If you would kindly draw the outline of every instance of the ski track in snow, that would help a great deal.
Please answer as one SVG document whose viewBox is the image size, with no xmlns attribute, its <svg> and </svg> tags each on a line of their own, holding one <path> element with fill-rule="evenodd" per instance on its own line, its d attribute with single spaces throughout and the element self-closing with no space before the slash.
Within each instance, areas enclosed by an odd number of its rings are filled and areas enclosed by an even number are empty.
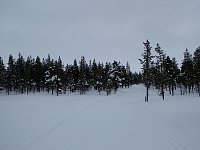
<svg viewBox="0 0 200 150">
<path fill-rule="evenodd" d="M 156 134 L 158 134 L 161 138 L 163 140 L 169 144 L 176 150 L 190 150 L 190 148 L 185 145 L 183 141 L 178 137 L 173 135 L 173 136 L 168 133 L 168 129 L 166 128 L 164 128 L 160 127 L 161 126 L 163 125 L 163 127 L 166 126 L 163 124 L 168 124 L 168 122 L 163 122 L 163 121 L 161 118 L 162 122 L 159 121 L 160 122 L 158 123 L 158 119 L 153 116 L 151 112 L 148 111 L 143 107 L 142 106 L 143 109 L 140 108 L 142 107 L 137 107 L 137 108 L 141 109 L 141 110 L 140 111 L 140 112 L 145 115 L 143 116 L 147 122 L 145 123 L 149 125 L 152 130 L 154 130 Z M 159 127 L 158 125 L 158 124 L 160 125 Z M 169 126 L 171 126 L 170 124 Z"/>
<path fill-rule="evenodd" d="M 73 109 L 68 110 L 60 107 L 61 111 L 53 117 L 59 117 L 46 128 L 41 128 L 37 134 L 28 133 L 33 135 L 30 139 L 25 142 L 18 145 L 15 143 L 5 146 L 8 141 L 3 141 L 3 131 L 0 135 L 0 149 L 5 150 L 83 150 L 135 150 L 144 150 L 148 149 L 152 150 L 156 149 L 169 150 L 198 150 L 200 146 L 200 133 L 198 129 L 187 128 L 187 127 L 178 122 L 167 114 L 168 110 L 164 115 L 154 108 L 157 106 L 166 105 L 166 110 L 170 108 L 173 110 L 171 106 L 177 104 L 170 101 L 163 104 L 160 97 L 156 96 L 152 96 L 149 103 L 144 103 L 144 96 L 143 87 L 139 86 L 135 86 L 129 89 L 122 89 L 116 94 L 109 96 L 77 96 L 79 100 L 74 104 L 72 105 Z M 178 106 L 181 108 L 180 111 L 184 111 L 185 106 L 181 103 L 177 102 Z M 67 106 L 72 102 L 63 102 Z M 18 131 L 16 137 L 22 137 Z M 6 111 L 5 110 L 1 113 L 0 118 Z M 47 109 L 46 116 L 51 110 Z M 50 114 L 50 118 L 44 118 L 46 119 L 53 119 Z M 197 116 L 200 116 L 200 110 L 198 112 Z M 17 102 L 12 107 L 19 104 Z M 56 107 L 55 111 L 60 111 Z M 10 137 L 14 134 L 10 133 Z M 48 123 L 48 120 L 43 121 Z M 40 106 L 38 104 L 34 107 Z M 25 136 L 27 134 L 22 132 Z M 27 125 L 31 126 L 31 123 Z M 0 103 L 5 101 L 0 101 Z"/>
<path fill-rule="evenodd" d="M 46 139 L 52 138 L 56 138 L 54 137 L 54 134 L 58 134 L 58 133 L 62 134 L 63 128 L 68 128 L 68 123 L 73 122 L 74 119 L 79 120 L 80 125 L 84 122 L 87 122 L 87 120 L 80 117 L 82 115 L 87 111 L 96 105 L 103 102 L 103 100 L 101 101 L 97 100 L 96 102 L 90 104 L 85 107 L 81 108 L 81 109 L 70 116 L 64 119 L 57 123 L 57 124 L 46 131 L 32 140 L 24 149 L 30 150 L 33 149 L 38 149 L 34 147 L 38 146 L 39 149 L 43 145 L 43 141 L 46 144 Z M 63 144 L 66 146 L 59 145 L 62 147 L 64 147 L 60 149 L 65 149 L 70 150 L 70 147 L 74 142 L 80 134 L 82 129 L 81 130 L 81 126 L 78 126 L 76 127 L 77 122 L 75 125 L 75 128 L 68 134 L 70 135 L 69 138 L 67 138 Z M 53 140 L 58 140 L 59 137 L 56 137 L 58 138 Z M 45 147 L 44 147 L 44 149 L 48 149 Z M 48 144 L 46 145 L 43 146 L 48 146 Z M 69 146 L 68 147 L 68 148 L 65 147 Z M 93 111 L 92 113 L 94 113 Z"/>
</svg>

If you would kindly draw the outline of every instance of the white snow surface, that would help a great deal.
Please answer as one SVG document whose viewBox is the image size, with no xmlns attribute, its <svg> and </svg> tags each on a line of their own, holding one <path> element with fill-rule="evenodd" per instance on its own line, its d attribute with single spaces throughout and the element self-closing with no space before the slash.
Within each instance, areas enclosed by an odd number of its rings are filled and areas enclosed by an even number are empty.
<svg viewBox="0 0 200 150">
<path fill-rule="evenodd" d="M 164 101 L 153 91 L 150 92 L 150 98 L 148 103 L 144 103 L 145 88 L 140 85 L 135 85 L 128 89 L 121 89 L 115 94 L 108 96 L 104 93 L 98 96 L 98 92 L 90 92 L 85 95 L 71 94 L 56 96 L 49 95 L 45 93 L 37 93 L 28 95 L 24 94 L 15 94 L 8 96 L 0 93 L 0 150 L 148 150 L 200 150 L 200 98 L 194 94 L 190 94 L 183 96 L 177 94 L 174 96 L 167 95 Z"/>
</svg>

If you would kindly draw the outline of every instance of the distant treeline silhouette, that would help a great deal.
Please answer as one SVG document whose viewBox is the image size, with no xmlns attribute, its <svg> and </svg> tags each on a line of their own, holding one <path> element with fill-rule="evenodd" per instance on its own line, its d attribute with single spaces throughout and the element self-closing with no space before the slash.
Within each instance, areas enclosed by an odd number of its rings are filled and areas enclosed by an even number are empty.
<svg viewBox="0 0 200 150">
<path fill-rule="evenodd" d="M 42 61 L 38 55 L 35 59 L 30 56 L 25 59 L 19 52 L 18 58 L 16 60 L 11 54 L 9 57 L 8 64 L 6 68 L 1 57 L 0 58 L 0 89 L 5 91 L 8 95 L 12 91 L 19 93 L 39 92 L 44 91 L 59 94 L 64 94 L 68 92 L 79 92 L 80 94 L 84 94 L 91 89 L 96 90 L 100 93 L 104 91 L 109 95 L 112 91 L 116 92 L 119 87 L 128 87 L 133 84 L 137 84 L 141 82 L 142 78 L 142 75 L 138 73 L 133 73 L 131 72 L 129 63 L 127 62 L 126 66 L 123 66 L 120 62 L 114 61 L 113 63 L 107 62 L 105 64 L 101 63 L 96 63 L 95 58 L 92 62 L 91 60 L 87 63 L 84 56 L 81 57 L 80 62 L 75 59 L 73 64 L 68 64 L 64 67 L 60 57 L 56 60 L 52 59 L 49 54 L 45 60 L 43 57 Z"/>
</svg>

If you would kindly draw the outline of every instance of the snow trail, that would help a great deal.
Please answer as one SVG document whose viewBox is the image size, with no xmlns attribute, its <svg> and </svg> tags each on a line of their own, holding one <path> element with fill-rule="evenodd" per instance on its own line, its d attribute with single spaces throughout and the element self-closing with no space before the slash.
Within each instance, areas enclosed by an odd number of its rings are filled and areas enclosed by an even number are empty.
<svg viewBox="0 0 200 150">
<path fill-rule="evenodd" d="M 0 103 L 0 120 L 2 121 L 0 125 L 0 149 L 5 150 L 83 150 L 131 150 L 135 149 L 140 150 L 153 149 L 172 150 L 198 150 L 200 146 L 200 123 L 199 119 L 200 115 L 200 103 L 195 99 L 188 97 L 174 96 L 176 97 L 166 96 L 166 101 L 162 101 L 161 98 L 152 92 L 150 94 L 150 103 L 144 103 L 144 89 L 142 85 L 134 86 L 129 89 L 121 89 L 115 94 L 108 96 L 92 93 L 81 96 L 77 95 L 65 95 L 57 97 L 45 95 L 27 95 L 1 96 Z"/>
</svg>

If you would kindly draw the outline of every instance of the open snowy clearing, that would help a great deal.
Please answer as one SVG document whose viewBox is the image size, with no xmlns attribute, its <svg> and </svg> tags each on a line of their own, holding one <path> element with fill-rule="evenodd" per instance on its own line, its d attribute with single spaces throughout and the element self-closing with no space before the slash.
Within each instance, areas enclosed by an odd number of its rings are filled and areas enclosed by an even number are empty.
<svg viewBox="0 0 200 150">
<path fill-rule="evenodd" d="M 149 103 L 144 103 L 145 88 L 140 85 L 135 85 L 128 89 L 120 89 L 117 94 L 107 96 L 103 92 L 101 96 L 94 92 L 82 96 L 75 94 L 52 96 L 47 94 L 15 95 L 8 96 L 0 94 L 0 150 L 147 150 L 200 150 L 200 99 L 196 94 L 181 96 L 176 94 L 174 97 L 167 95 L 165 102 L 151 90 Z"/>
</svg>

